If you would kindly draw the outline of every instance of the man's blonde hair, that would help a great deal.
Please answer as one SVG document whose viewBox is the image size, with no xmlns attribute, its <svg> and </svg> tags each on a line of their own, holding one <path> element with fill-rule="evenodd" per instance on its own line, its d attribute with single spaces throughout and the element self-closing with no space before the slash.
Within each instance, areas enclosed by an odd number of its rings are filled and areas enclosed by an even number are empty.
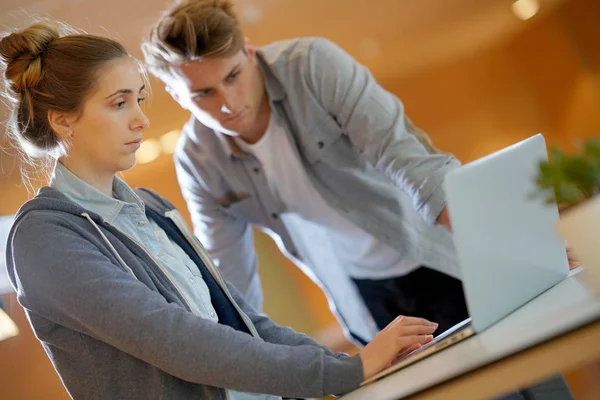
<svg viewBox="0 0 600 400">
<path fill-rule="evenodd" d="M 233 2 L 228 0 L 190 0 L 177 3 L 171 8 L 165 11 L 152 29 L 149 36 L 141 45 L 148 68 L 155 75 L 161 77 L 169 73 L 169 65 L 177 65 L 207 57 L 231 56 L 244 48 L 244 40 L 242 30 L 234 10 Z"/>
</svg>

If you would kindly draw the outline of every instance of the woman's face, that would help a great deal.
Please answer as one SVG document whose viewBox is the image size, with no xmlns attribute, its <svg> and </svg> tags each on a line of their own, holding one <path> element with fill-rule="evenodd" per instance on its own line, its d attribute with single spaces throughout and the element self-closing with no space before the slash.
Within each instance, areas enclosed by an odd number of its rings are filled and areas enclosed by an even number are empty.
<svg viewBox="0 0 600 400">
<path fill-rule="evenodd" d="M 142 133 L 149 126 L 149 122 L 139 105 L 144 99 L 143 95 L 145 87 L 139 70 L 133 61 L 127 58 L 120 58 L 109 62 L 98 71 L 97 81 L 86 98 L 81 113 L 71 126 L 72 134 L 69 139 L 67 157 L 68 164 L 84 167 L 88 171 L 93 171 L 100 175 L 122 171 L 132 168 L 136 163 L 135 153 L 139 148 L 142 141 Z"/>
</svg>

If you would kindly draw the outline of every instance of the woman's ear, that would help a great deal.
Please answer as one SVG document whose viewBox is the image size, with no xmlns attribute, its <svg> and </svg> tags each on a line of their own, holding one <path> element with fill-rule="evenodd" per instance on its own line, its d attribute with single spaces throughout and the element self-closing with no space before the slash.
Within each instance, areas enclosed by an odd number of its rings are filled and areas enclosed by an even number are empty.
<svg viewBox="0 0 600 400">
<path fill-rule="evenodd" d="M 67 141 L 73 134 L 73 126 L 76 120 L 72 115 L 67 113 L 54 110 L 50 110 L 48 113 L 48 120 L 51 127 L 61 141 Z"/>
</svg>

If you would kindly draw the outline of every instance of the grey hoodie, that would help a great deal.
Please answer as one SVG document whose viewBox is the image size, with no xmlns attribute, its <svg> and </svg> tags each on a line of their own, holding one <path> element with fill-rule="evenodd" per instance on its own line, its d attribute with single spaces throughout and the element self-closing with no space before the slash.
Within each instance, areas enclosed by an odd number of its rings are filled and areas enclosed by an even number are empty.
<svg viewBox="0 0 600 400">
<path fill-rule="evenodd" d="M 340 394 L 356 389 L 363 378 L 361 357 L 334 353 L 304 335 L 277 325 L 248 306 L 236 290 L 226 283 L 212 265 L 206 265 L 249 329 L 250 334 L 194 316 L 173 285 L 146 251 L 96 214 L 82 208 L 55 189 L 45 187 L 19 210 L 8 237 L 7 264 L 9 276 L 32 326 L 71 397 L 78 399 L 226 399 L 228 393 L 221 388 L 289 397 L 320 397 L 330 394 Z M 152 211 L 171 219 L 198 253 L 203 251 L 173 206 L 152 192 L 139 190 L 138 194 Z M 207 254 L 200 254 L 204 263 Z"/>
</svg>

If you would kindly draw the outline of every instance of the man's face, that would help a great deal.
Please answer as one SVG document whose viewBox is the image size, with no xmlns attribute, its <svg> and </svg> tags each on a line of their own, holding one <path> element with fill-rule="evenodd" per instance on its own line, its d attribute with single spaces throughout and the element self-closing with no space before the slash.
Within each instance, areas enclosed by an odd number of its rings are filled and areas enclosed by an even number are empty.
<svg viewBox="0 0 600 400">
<path fill-rule="evenodd" d="M 265 99 L 265 92 L 263 80 L 253 47 L 247 46 L 232 56 L 226 57 L 210 57 L 170 67 L 171 76 L 167 78 L 168 89 L 182 107 L 189 110 L 203 125 L 224 133 L 234 136 L 239 136 L 251 131 L 256 124 L 259 112 Z"/>
</svg>

